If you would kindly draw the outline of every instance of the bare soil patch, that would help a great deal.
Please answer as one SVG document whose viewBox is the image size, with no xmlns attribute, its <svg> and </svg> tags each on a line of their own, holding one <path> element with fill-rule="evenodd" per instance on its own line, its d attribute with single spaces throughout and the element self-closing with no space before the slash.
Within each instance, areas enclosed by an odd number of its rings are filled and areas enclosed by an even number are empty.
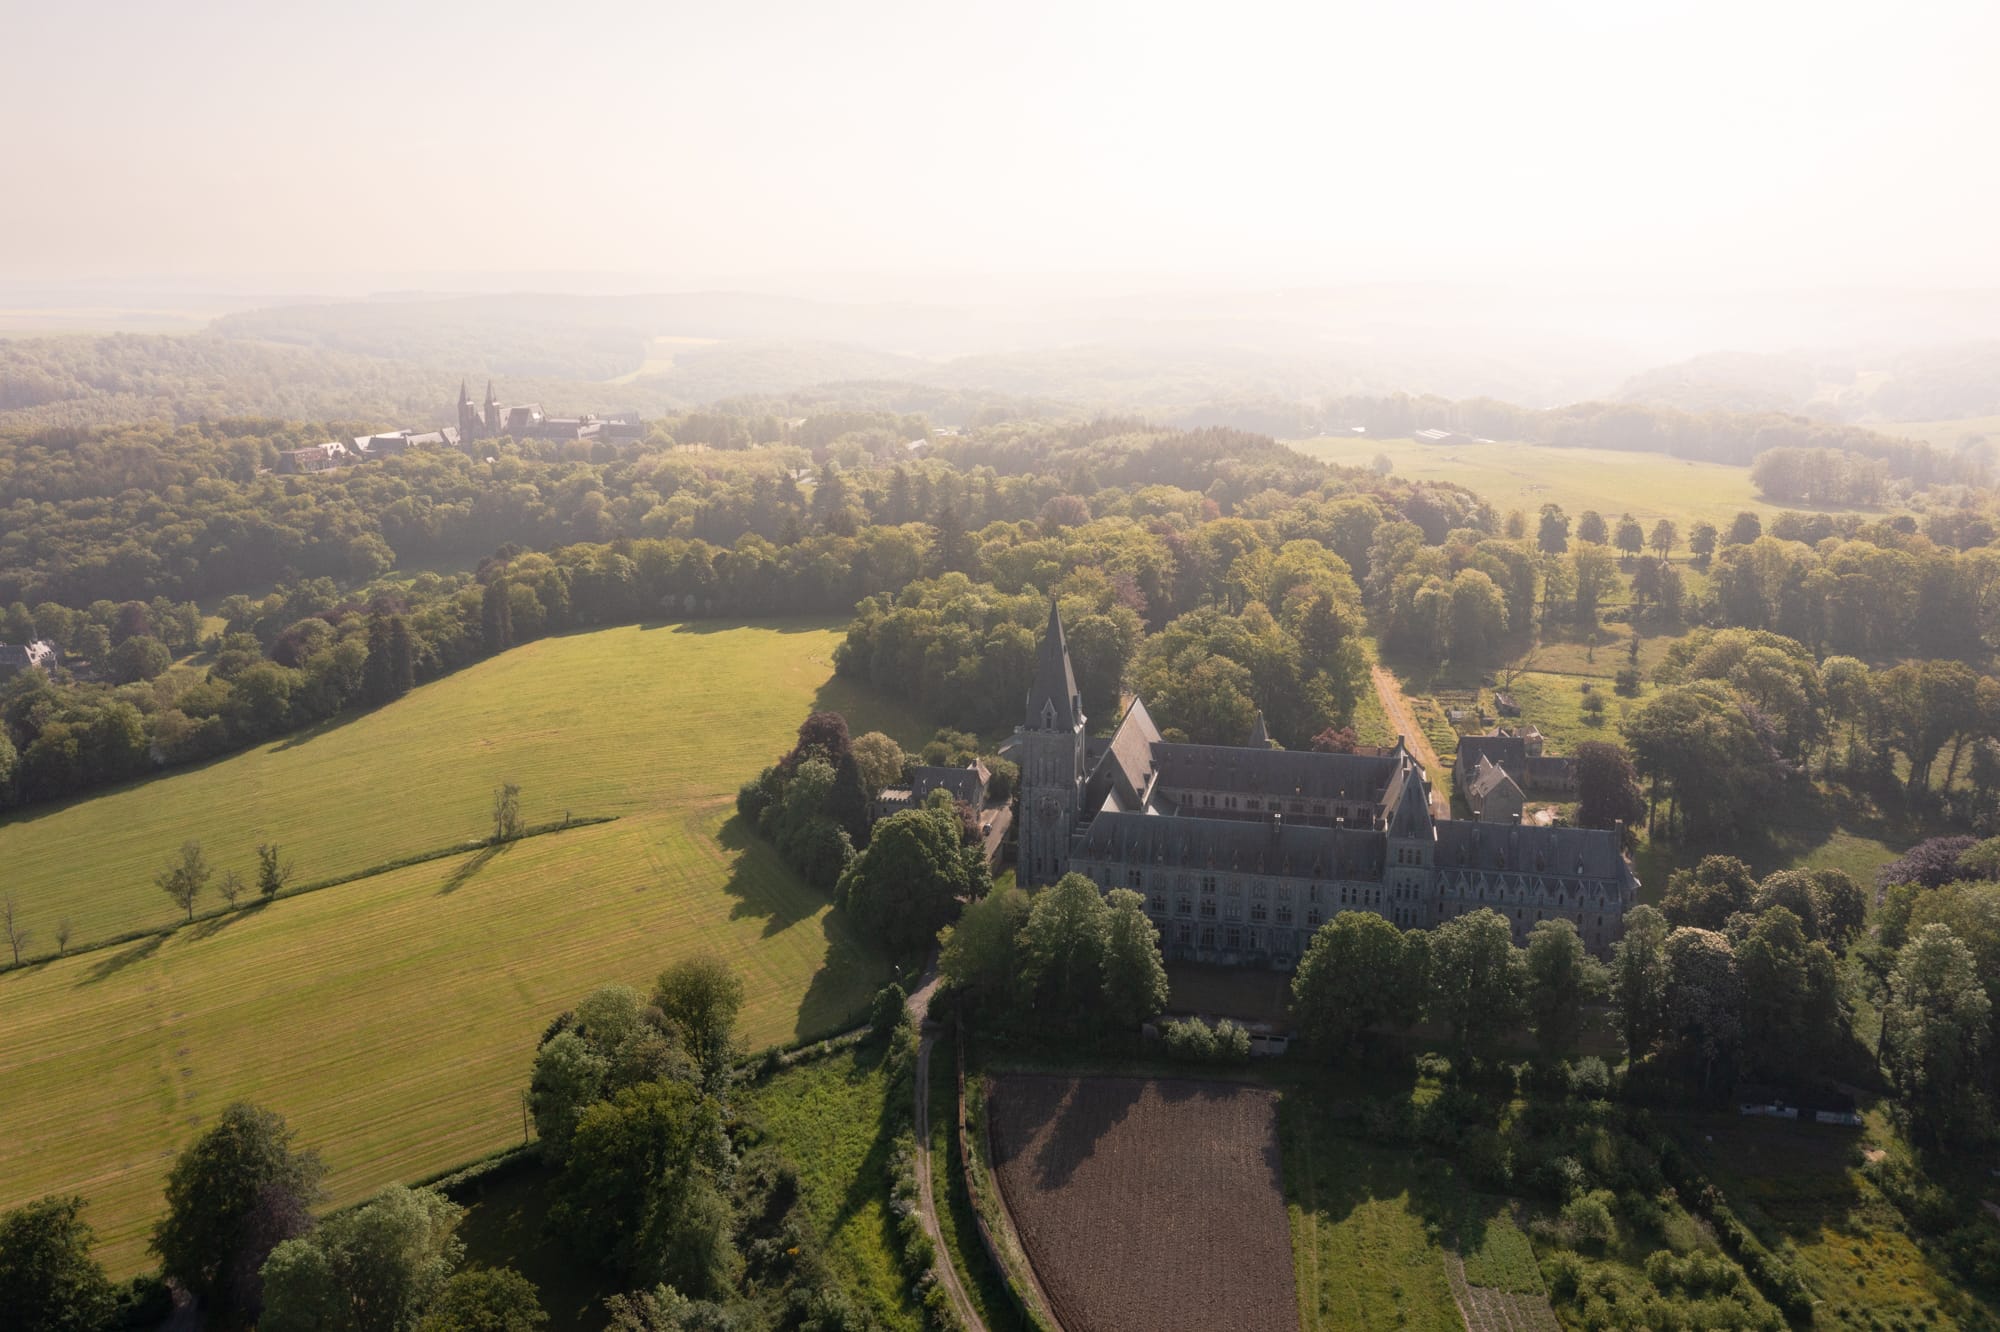
<svg viewBox="0 0 2000 1332">
<path fill-rule="evenodd" d="M 1197 1080 L 1009 1075 L 997 1079 L 987 1102 L 995 1168 L 1011 1217 L 1065 1332 L 1294 1332 L 1299 1322 L 1290 1238 L 1280 1170 L 1276 1093 L 1264 1088 Z"/>
</svg>

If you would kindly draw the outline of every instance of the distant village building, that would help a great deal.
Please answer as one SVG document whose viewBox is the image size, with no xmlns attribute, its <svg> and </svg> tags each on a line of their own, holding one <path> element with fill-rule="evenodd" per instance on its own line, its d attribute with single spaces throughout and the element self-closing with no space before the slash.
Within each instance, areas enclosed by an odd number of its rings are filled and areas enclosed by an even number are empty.
<svg viewBox="0 0 2000 1332">
<path fill-rule="evenodd" d="M 1048 884 L 1071 870 L 1088 876 L 1104 891 L 1125 887 L 1141 893 L 1168 958 L 1285 969 L 1296 965 L 1314 930 L 1341 910 L 1366 910 L 1404 927 L 1428 927 L 1487 906 L 1507 917 L 1520 943 L 1539 919 L 1569 918 L 1593 953 L 1606 957 L 1638 895 L 1638 881 L 1614 831 L 1437 819 L 1425 771 L 1401 740 L 1386 753 L 1344 754 L 1165 742 L 1137 698 L 1108 738 L 1089 737 L 1059 613 L 1053 604 L 1023 722 L 1006 748 L 1021 768 L 1018 878 L 1025 885 Z"/>
<path fill-rule="evenodd" d="M 0 674 L 10 675 L 19 671 L 31 669 L 49 673 L 60 664 L 60 655 L 54 643 L 47 640 L 34 640 L 26 644 L 0 644 Z"/>
<path fill-rule="evenodd" d="M 595 438 L 634 439 L 643 437 L 644 426 L 636 420 L 622 417 L 607 419 L 588 414 L 575 417 L 549 417 L 538 402 L 502 407 L 489 380 L 483 406 L 477 406 L 470 400 L 467 384 L 462 381 L 458 408 L 457 438 L 468 443 L 502 438 L 572 440 Z"/>
<path fill-rule="evenodd" d="M 277 470 L 286 474 L 312 474 L 364 462 L 400 456 L 414 447 L 456 447 L 459 437 L 456 429 L 448 428 L 424 432 L 407 429 L 326 442 L 280 453 Z"/>
</svg>

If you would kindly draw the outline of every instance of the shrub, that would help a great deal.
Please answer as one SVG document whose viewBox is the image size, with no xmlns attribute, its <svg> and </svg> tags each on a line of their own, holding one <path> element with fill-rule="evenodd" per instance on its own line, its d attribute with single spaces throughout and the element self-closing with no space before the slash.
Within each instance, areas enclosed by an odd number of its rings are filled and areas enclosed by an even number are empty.
<svg viewBox="0 0 2000 1332">
<path fill-rule="evenodd" d="M 1566 1302 L 1574 1298 L 1582 1281 L 1583 1269 L 1581 1261 L 1574 1253 L 1559 1250 L 1551 1255 L 1543 1264 L 1543 1274 L 1551 1295 L 1557 1302 Z"/>
<path fill-rule="evenodd" d="M 1597 1190 L 1572 1198 L 1560 1211 L 1561 1224 L 1566 1238 L 1572 1247 L 1591 1252 L 1601 1252 L 1615 1241 L 1617 1232 L 1610 1205 L 1615 1199 L 1608 1191 Z"/>
<path fill-rule="evenodd" d="M 1212 1029 L 1198 1018 L 1166 1021 L 1160 1029 L 1162 1044 L 1169 1057 L 1183 1062 L 1223 1064 L 1246 1062 L 1250 1053 L 1249 1034 L 1244 1027 L 1225 1019 Z"/>
<path fill-rule="evenodd" d="M 1590 1100 L 1603 1100 L 1609 1095 L 1611 1083 L 1610 1071 L 1602 1058 L 1595 1056 L 1587 1056 L 1569 1065 L 1570 1088 L 1573 1095 Z"/>
<path fill-rule="evenodd" d="M 886 1041 L 906 1015 L 907 996 L 901 985 L 892 981 L 877 991 L 872 1003 L 870 1013 L 870 1038 Z"/>
</svg>

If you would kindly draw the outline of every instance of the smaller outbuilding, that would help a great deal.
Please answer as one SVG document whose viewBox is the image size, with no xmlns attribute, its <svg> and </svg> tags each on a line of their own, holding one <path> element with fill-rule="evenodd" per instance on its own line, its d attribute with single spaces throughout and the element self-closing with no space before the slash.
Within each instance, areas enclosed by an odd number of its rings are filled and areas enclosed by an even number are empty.
<svg viewBox="0 0 2000 1332">
<path fill-rule="evenodd" d="M 37 670 L 46 674 L 54 670 L 60 663 L 60 655 L 54 643 L 48 640 L 34 640 L 25 644 L 0 644 L 0 674 L 10 674 L 24 670 Z"/>
</svg>

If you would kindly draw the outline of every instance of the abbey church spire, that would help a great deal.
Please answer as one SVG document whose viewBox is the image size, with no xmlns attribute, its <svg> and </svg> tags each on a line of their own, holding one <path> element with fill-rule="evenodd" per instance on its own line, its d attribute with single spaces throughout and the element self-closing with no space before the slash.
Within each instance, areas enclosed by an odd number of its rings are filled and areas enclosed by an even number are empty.
<svg viewBox="0 0 2000 1332">
<path fill-rule="evenodd" d="M 1032 729 L 1073 730 L 1083 727 L 1085 719 L 1056 598 L 1051 596 L 1048 625 L 1039 648 L 1035 676 L 1026 703 L 1026 726 Z"/>
</svg>

